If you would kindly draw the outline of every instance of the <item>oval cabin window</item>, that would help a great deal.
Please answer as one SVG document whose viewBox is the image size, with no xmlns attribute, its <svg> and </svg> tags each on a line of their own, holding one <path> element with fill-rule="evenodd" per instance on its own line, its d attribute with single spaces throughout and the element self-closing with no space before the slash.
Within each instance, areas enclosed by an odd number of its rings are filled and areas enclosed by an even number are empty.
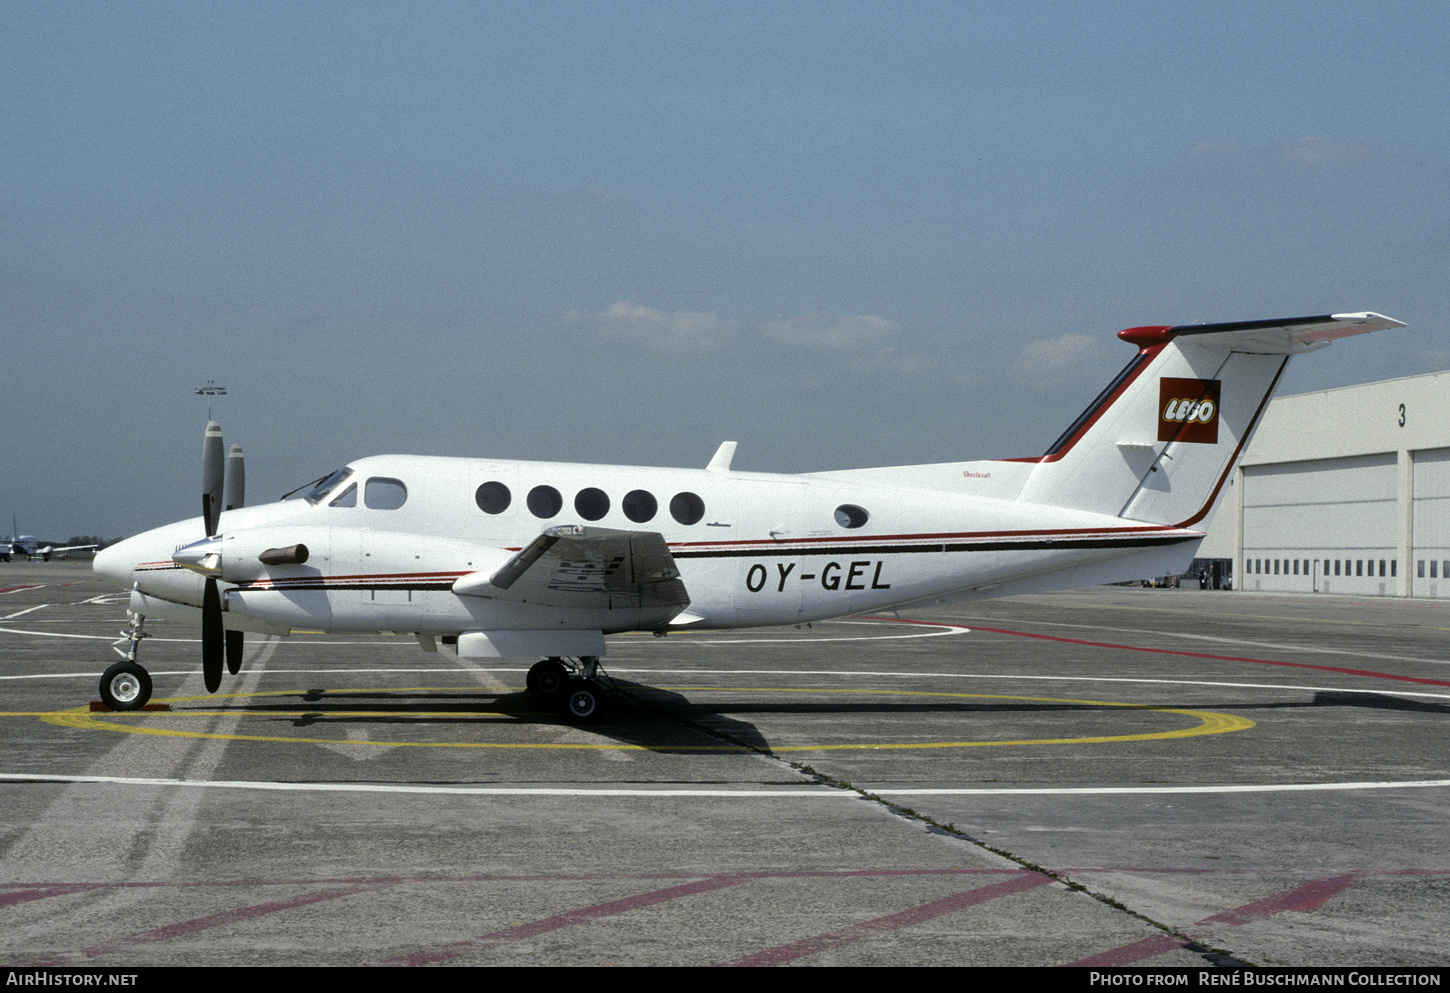
<svg viewBox="0 0 1450 993">
<path fill-rule="evenodd" d="M 602 518 L 608 513 L 610 506 L 610 500 L 607 494 L 598 488 L 589 487 L 582 490 L 576 495 L 574 506 L 577 513 L 586 520 L 596 521 Z"/>
<path fill-rule="evenodd" d="M 500 481 L 490 481 L 479 486 L 475 494 L 475 500 L 478 507 L 486 513 L 493 515 L 499 514 L 508 508 L 511 502 L 511 493 L 508 487 Z"/>
<path fill-rule="evenodd" d="M 691 492 L 681 492 L 673 497 L 670 503 L 670 511 L 673 518 L 682 525 L 694 525 L 702 519 L 705 513 L 705 506 L 701 497 Z"/>
<path fill-rule="evenodd" d="M 547 485 L 541 485 L 533 488 L 529 493 L 526 501 L 529 510 L 534 516 L 544 519 L 548 519 L 557 515 L 562 507 L 562 497 L 556 489 Z"/>
<path fill-rule="evenodd" d="M 641 490 L 633 490 L 624 497 L 622 503 L 622 509 L 627 518 L 636 523 L 644 523 L 653 519 L 658 511 L 658 503 L 656 499 L 651 493 Z"/>
</svg>

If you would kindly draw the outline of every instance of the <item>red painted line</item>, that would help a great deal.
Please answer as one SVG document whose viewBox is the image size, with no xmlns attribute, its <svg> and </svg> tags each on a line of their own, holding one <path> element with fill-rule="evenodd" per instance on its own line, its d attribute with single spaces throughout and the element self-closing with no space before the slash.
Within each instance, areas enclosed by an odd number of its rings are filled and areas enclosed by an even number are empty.
<svg viewBox="0 0 1450 993">
<path fill-rule="evenodd" d="M 1450 681 L 1399 675 L 1375 671 L 1246 657 L 1239 657 L 1165 649 L 1106 643 L 1026 632 L 983 627 L 972 625 L 972 630 L 1094 647 L 1197 658 L 1240 662 L 1297 668 L 1436 686 L 1450 687 Z"/>
<path fill-rule="evenodd" d="M 1023 871 L 1017 878 L 994 885 L 968 891 L 897 913 L 790 944 L 767 950 L 720 964 L 726 966 L 746 967 L 779 965 L 810 955 L 905 928 L 974 905 L 1055 882 L 1052 877 L 1039 873 Z"/>
<path fill-rule="evenodd" d="M 1205 918 L 1186 929 L 1190 935 L 1202 936 L 1220 925 L 1242 925 L 1286 911 L 1310 912 L 1317 909 L 1332 897 L 1347 889 L 1358 877 L 1357 873 L 1313 881 L 1290 891 Z M 1068 964 L 1069 967 L 1102 967 L 1125 966 L 1191 944 L 1195 938 L 1164 934 L 1152 937 Z"/>
<path fill-rule="evenodd" d="M 33 889 L 14 891 L 0 895 L 0 906 L 8 906 L 39 899 L 44 899 L 97 889 L 104 888 L 109 884 L 99 883 L 88 884 L 62 884 Z"/>
<path fill-rule="evenodd" d="M 1289 910 L 1308 912 L 1318 909 L 1324 903 L 1353 884 L 1358 879 L 1358 874 L 1352 873 L 1343 876 L 1314 881 L 1275 897 L 1247 905 L 1206 918 L 1201 924 L 1222 924 L 1239 925 Z"/>
<path fill-rule="evenodd" d="M 1191 939 L 1168 934 L 1161 934 L 1075 962 L 1067 963 L 1065 967 L 1105 967 L 1124 966 L 1183 947 L 1191 943 Z"/>
<path fill-rule="evenodd" d="M 14 965 L 26 967 L 48 967 L 63 966 L 73 961 L 75 957 L 93 958 L 119 951 L 123 951 L 137 945 L 163 941 L 279 912 L 376 889 L 375 885 L 358 885 L 313 892 L 288 899 L 238 908 L 168 925 L 82 949 L 77 953 L 59 955 Z"/>
<path fill-rule="evenodd" d="M 416 966 L 455 958 L 489 946 L 528 939 L 548 932 L 673 900 L 682 897 L 735 885 L 755 877 L 744 874 L 712 877 L 694 882 L 640 894 L 572 911 L 442 946 L 436 949 L 388 959 L 376 964 L 383 966 Z"/>
</svg>

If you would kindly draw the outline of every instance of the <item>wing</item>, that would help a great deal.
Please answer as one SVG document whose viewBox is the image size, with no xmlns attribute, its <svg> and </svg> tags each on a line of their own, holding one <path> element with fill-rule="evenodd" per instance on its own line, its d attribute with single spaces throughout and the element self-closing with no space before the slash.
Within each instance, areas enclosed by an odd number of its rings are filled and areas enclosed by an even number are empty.
<svg viewBox="0 0 1450 993">
<path fill-rule="evenodd" d="M 454 593 L 551 607 L 593 609 L 666 609 L 672 617 L 691 603 L 663 536 L 657 532 L 641 532 L 572 525 L 547 529 L 499 569 L 491 573 L 477 572 L 459 578 L 452 587 Z"/>
</svg>

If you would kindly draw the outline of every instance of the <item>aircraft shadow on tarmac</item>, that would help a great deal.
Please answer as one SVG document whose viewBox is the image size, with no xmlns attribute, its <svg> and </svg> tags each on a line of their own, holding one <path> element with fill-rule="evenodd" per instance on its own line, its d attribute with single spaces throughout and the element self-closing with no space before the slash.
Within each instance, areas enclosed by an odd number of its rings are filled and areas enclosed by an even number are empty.
<svg viewBox="0 0 1450 993">
<path fill-rule="evenodd" d="M 500 725 L 567 726 L 554 708 L 523 691 L 402 690 L 342 691 L 314 688 L 301 693 L 232 702 L 218 709 L 264 718 L 271 715 L 299 729 L 335 726 L 401 726 L 424 727 Z M 699 708 L 680 694 L 615 679 L 616 690 L 603 721 L 588 726 L 592 734 L 658 752 L 691 751 L 720 746 L 768 752 L 769 743 L 753 724 L 727 717 L 712 718 L 706 727 L 690 719 Z"/>
<path fill-rule="evenodd" d="M 1310 702 L 1297 701 L 1271 702 L 1249 704 L 1234 704 L 1230 709 L 1239 711 L 1246 710 L 1295 709 L 1310 707 L 1352 707 L 1369 709 L 1432 714 L 1450 714 L 1450 705 L 1412 700 L 1383 694 L 1346 691 L 1318 691 Z"/>
<path fill-rule="evenodd" d="M 753 699 L 726 689 L 709 691 L 714 699 L 696 702 L 680 692 L 617 679 L 605 719 L 588 727 L 594 735 L 661 753 L 727 748 L 771 752 L 771 741 L 750 718 L 786 715 L 853 718 L 920 716 L 979 722 L 983 716 L 1101 714 L 1106 711 L 1174 709 L 1171 703 L 1126 707 L 1067 702 L 939 699 L 907 702 L 887 700 L 792 700 L 769 696 Z M 316 688 L 294 694 L 233 702 L 223 709 L 264 718 L 271 715 L 299 729 L 333 726 L 402 726 L 425 727 L 498 725 L 556 727 L 564 723 L 555 710 L 525 691 L 415 690 L 338 691 Z M 1319 701 L 1317 705 L 1386 706 L 1389 699 L 1366 694 L 1319 694 L 1340 699 Z M 1445 710 L 1427 705 L 1407 705 L 1412 709 Z M 1313 705 L 1300 703 L 1259 705 L 1268 707 Z M 1231 709 L 1247 709 L 1241 703 Z"/>
</svg>

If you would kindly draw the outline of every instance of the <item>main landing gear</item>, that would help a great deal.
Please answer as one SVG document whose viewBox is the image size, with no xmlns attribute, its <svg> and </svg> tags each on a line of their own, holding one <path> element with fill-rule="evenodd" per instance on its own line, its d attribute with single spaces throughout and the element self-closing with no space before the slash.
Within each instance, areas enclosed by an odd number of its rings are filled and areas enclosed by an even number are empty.
<svg viewBox="0 0 1450 993">
<path fill-rule="evenodd" d="M 564 720 L 578 724 L 594 723 L 603 717 L 608 692 L 612 687 L 611 681 L 601 670 L 597 656 L 584 656 L 576 662 L 558 657 L 552 657 L 536 663 L 529 671 L 526 682 L 529 692 L 540 701 L 555 704 Z"/>
<path fill-rule="evenodd" d="M 136 660 L 138 647 L 141 640 L 148 636 L 144 630 L 144 615 L 130 613 L 131 627 L 113 647 L 124 659 L 106 669 L 101 678 L 99 691 L 103 703 L 112 710 L 121 711 L 141 709 L 148 702 L 152 692 L 152 684 L 148 673 Z M 123 652 L 119 646 L 124 643 L 128 645 L 127 650 Z"/>
</svg>

